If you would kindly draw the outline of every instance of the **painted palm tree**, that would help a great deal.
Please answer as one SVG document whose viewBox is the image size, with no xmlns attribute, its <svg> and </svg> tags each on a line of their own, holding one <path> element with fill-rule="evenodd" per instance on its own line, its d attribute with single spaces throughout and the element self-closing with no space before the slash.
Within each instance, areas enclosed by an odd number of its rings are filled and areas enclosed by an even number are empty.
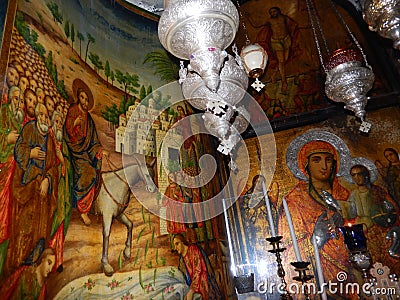
<svg viewBox="0 0 400 300">
<path fill-rule="evenodd" d="M 86 64 L 88 53 L 90 43 L 95 43 L 95 38 L 89 33 L 87 33 L 87 40 L 86 49 L 85 56 L 85 60 L 84 60 Z"/>
<path fill-rule="evenodd" d="M 155 75 L 159 75 L 161 79 L 167 82 L 171 82 L 177 80 L 179 77 L 179 62 L 175 59 L 170 57 L 166 51 L 162 50 L 159 50 L 148 53 L 145 57 L 144 63 L 149 63 L 153 67 Z"/>
</svg>

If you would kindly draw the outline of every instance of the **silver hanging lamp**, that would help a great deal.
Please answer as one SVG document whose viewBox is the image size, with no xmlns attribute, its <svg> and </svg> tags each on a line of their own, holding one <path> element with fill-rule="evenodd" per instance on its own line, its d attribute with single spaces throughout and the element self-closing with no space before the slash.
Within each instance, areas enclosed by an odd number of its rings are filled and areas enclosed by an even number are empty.
<svg viewBox="0 0 400 300">
<path fill-rule="evenodd" d="M 182 60 L 179 75 L 183 94 L 186 100 L 196 108 L 205 111 L 203 117 L 205 126 L 209 132 L 218 138 L 220 142 L 218 149 L 222 154 L 231 155 L 231 165 L 235 165 L 232 159 L 232 151 L 240 140 L 239 133 L 244 131 L 248 124 L 242 118 L 249 115 L 244 107 L 238 108 L 248 86 L 248 79 L 243 65 L 239 56 L 234 57 L 228 54 L 225 50 L 234 40 L 239 24 L 239 14 L 234 4 L 229 0 L 175 0 L 169 2 L 160 18 L 158 29 L 159 38 L 165 49 L 180 59 L 190 60 L 186 68 Z"/>
<path fill-rule="evenodd" d="M 345 105 L 345 109 L 351 110 L 361 121 L 360 131 L 366 133 L 370 130 L 371 124 L 365 121 L 365 109 L 368 99 L 366 95 L 371 88 L 375 79 L 371 66 L 368 63 L 361 46 L 349 28 L 331 0 L 328 0 L 335 13 L 356 46 L 356 49 L 337 49 L 331 54 L 328 47 L 326 39 L 319 21 L 318 14 L 313 4 L 312 0 L 306 0 L 307 8 L 315 42 L 318 52 L 321 65 L 326 75 L 325 88 L 325 92 L 328 98 L 336 102 L 343 102 Z M 326 53 L 329 57 L 325 64 L 319 39 L 322 40 Z"/>
<path fill-rule="evenodd" d="M 216 91 L 219 85 L 219 73 L 227 54 L 225 50 L 234 40 L 239 24 L 239 17 L 237 9 L 231 1 L 227 0 L 175 0 L 169 2 L 160 18 L 158 28 L 158 35 L 161 43 L 167 51 L 179 58 L 185 60 L 191 60 L 188 67 L 189 71 L 193 71 L 200 75 L 211 90 Z"/>
<path fill-rule="evenodd" d="M 249 40 L 246 24 L 240 9 L 240 5 L 239 0 L 236 0 L 237 6 L 239 13 L 239 17 L 242 23 L 242 26 L 245 38 L 245 44 L 240 52 L 240 56 L 241 62 L 245 70 L 248 77 L 255 79 L 251 86 L 259 93 L 263 88 L 265 86 L 258 78 L 263 74 L 268 62 L 268 55 L 264 48 L 257 43 L 251 43 L 250 38 Z M 234 53 L 237 55 L 237 49 L 235 45 L 233 48 Z"/>
</svg>

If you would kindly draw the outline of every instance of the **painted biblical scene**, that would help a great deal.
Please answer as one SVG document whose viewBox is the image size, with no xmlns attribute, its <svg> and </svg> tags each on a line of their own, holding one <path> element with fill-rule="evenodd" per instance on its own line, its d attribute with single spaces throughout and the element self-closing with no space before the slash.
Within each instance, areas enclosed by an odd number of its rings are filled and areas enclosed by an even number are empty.
<svg viewBox="0 0 400 300">
<path fill-rule="evenodd" d="M 213 149 L 212 142 L 201 135 L 201 122 L 185 123 L 185 117 L 193 113 L 191 106 L 180 98 L 180 102 L 171 100 L 172 92 L 159 91 L 160 87 L 174 80 L 178 69 L 168 57 L 158 40 L 157 23 L 150 12 L 137 14 L 117 1 L 18 1 L 13 30 L 10 34 L 10 51 L 1 103 L 1 139 L 0 176 L 1 188 L 0 219 L 0 294 L 12 299 L 24 297 L 58 299 L 93 298 L 109 299 L 134 297 L 140 299 L 181 299 L 192 296 L 196 299 L 220 299 L 234 292 L 229 285 L 229 268 L 227 262 L 227 249 L 222 219 L 204 220 L 205 212 L 201 209 L 190 211 L 191 223 L 185 223 L 176 218 L 164 219 L 176 213 L 170 199 L 182 203 L 202 203 L 219 191 L 219 179 L 215 177 L 200 185 L 192 182 L 206 168 L 199 163 L 199 157 Z M 155 63 L 161 59 L 168 64 L 168 73 L 160 72 Z M 156 159 L 163 150 L 165 160 Z M 151 209 L 148 203 L 155 203 L 157 211 Z"/>
<path fill-rule="evenodd" d="M 324 69 L 320 66 L 322 57 L 325 68 L 328 64 L 328 58 L 336 49 L 358 48 L 332 8 L 323 1 L 313 1 L 322 31 L 324 36 L 319 36 L 319 53 L 313 37 L 313 30 L 309 18 L 305 1 L 262 1 L 252 0 L 244 2 L 240 7 L 242 16 L 240 29 L 237 35 L 237 41 L 239 50 L 245 45 L 246 35 L 251 43 L 257 43 L 262 46 L 268 55 L 268 62 L 265 72 L 259 79 L 266 85 L 259 93 L 249 85 L 249 91 L 263 109 L 270 120 L 281 118 L 292 115 L 301 115 L 308 112 L 338 105 L 326 97 L 324 87 L 326 76 Z M 360 27 L 354 19 L 350 17 L 347 11 L 338 6 L 338 11 L 363 49 L 367 56 L 367 62 L 373 66 L 376 79 L 374 85 L 369 95 L 373 96 L 390 92 L 390 85 L 379 67 L 380 62 L 376 60 L 377 55 L 371 51 L 361 32 Z M 319 34 L 318 23 L 314 20 L 315 31 Z M 333 25 L 336 30 L 331 30 Z M 246 29 L 242 28 L 243 23 Z"/>
<path fill-rule="evenodd" d="M 363 267 L 376 281 L 379 288 L 390 282 L 389 277 L 400 273 L 399 243 L 398 239 L 399 229 L 398 173 L 400 140 L 392 134 L 399 122 L 393 117 L 388 117 L 385 111 L 369 114 L 373 124 L 385 124 L 366 137 L 359 134 L 353 117 L 348 117 L 347 126 L 340 126 L 332 120 L 313 126 L 276 133 L 277 157 L 276 171 L 271 184 L 266 187 L 264 175 L 269 171 L 257 169 L 257 141 L 252 139 L 246 140 L 248 149 L 253 149 L 252 161 L 254 168 L 247 189 L 227 212 L 229 234 L 231 239 L 234 275 L 240 279 L 253 274 L 257 297 L 280 299 L 276 289 L 281 285 L 276 256 L 270 252 L 274 248 L 269 237 L 282 236 L 279 248 L 286 248 L 281 255 L 288 291 L 296 299 L 304 298 L 298 281 L 291 279 L 300 275 L 290 263 L 300 261 L 309 262 L 307 274 L 315 277 L 308 280 L 318 292 L 324 282 L 344 286 L 351 283 L 363 285 Z M 335 291 L 326 288 L 324 294 L 330 299 L 357 299 L 357 292 Z M 392 281 L 389 286 L 393 294 L 400 294 L 399 286 Z"/>
</svg>

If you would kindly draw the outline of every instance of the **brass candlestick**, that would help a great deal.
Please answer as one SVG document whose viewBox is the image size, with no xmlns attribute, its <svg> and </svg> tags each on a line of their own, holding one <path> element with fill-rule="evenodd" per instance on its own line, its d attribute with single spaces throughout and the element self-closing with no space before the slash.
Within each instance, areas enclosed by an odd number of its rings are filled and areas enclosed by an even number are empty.
<svg viewBox="0 0 400 300">
<path fill-rule="evenodd" d="M 292 297 L 287 290 L 287 284 L 285 280 L 285 272 L 283 268 L 282 262 L 281 255 L 280 253 L 286 250 L 286 248 L 280 248 L 280 244 L 283 237 L 281 236 L 276 236 L 274 237 L 270 237 L 265 239 L 271 244 L 273 248 L 272 250 L 268 250 L 268 252 L 273 253 L 275 254 L 277 263 L 278 264 L 277 273 L 281 280 L 282 284 L 282 289 L 280 289 L 284 292 L 280 295 L 280 299 L 285 300 L 290 300 L 294 299 Z"/>
<path fill-rule="evenodd" d="M 304 284 L 313 278 L 315 277 L 312 275 L 307 274 L 308 268 L 310 264 L 310 262 L 306 262 L 300 261 L 302 262 L 291 262 L 291 264 L 299 274 L 299 275 L 292 278 L 295 280 L 301 282 L 302 290 L 303 294 L 304 292 L 305 298 L 306 300 L 310 300 L 311 299 L 309 294 L 307 288 L 304 288 Z"/>
</svg>

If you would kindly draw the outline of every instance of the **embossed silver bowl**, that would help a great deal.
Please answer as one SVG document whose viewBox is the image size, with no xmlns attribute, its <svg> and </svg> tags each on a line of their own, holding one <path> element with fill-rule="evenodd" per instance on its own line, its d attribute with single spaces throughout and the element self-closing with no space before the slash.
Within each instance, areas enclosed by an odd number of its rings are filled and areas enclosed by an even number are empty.
<svg viewBox="0 0 400 300">
<path fill-rule="evenodd" d="M 325 91 L 327 96 L 332 100 L 336 102 L 345 102 L 345 108 L 354 112 L 356 116 L 363 120 L 365 116 L 365 107 L 368 100 L 366 94 L 372 87 L 375 78 L 371 69 L 363 66 L 362 57 L 356 54 L 354 49 L 339 49 L 334 52 L 327 65 L 328 69 L 325 85 Z"/>
</svg>

